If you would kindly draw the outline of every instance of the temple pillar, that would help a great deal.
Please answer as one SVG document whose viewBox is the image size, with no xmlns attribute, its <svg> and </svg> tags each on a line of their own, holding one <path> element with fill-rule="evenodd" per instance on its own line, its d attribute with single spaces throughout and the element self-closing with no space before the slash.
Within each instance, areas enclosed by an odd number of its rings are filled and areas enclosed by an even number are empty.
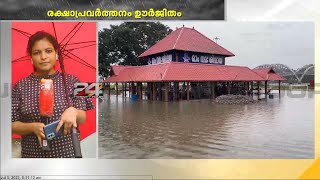
<svg viewBox="0 0 320 180">
<path fill-rule="evenodd" d="M 165 82 L 164 85 L 165 90 L 164 101 L 167 102 L 168 102 L 168 94 L 169 88 L 168 90 L 169 86 L 168 88 L 168 82 Z"/>
<path fill-rule="evenodd" d="M 116 95 L 118 98 L 118 83 L 114 84 L 117 86 L 115 86 L 116 90 Z"/>
<path fill-rule="evenodd" d="M 258 88 L 258 101 L 260 98 L 260 81 L 257 82 Z"/>
<path fill-rule="evenodd" d="M 280 97 L 281 90 L 281 81 L 279 79 L 279 99 L 281 96 Z"/>
<path fill-rule="evenodd" d="M 190 87 L 190 82 L 187 82 L 187 90 L 186 88 L 187 92 L 187 100 L 190 100 L 190 89 L 189 91 Z"/>
</svg>

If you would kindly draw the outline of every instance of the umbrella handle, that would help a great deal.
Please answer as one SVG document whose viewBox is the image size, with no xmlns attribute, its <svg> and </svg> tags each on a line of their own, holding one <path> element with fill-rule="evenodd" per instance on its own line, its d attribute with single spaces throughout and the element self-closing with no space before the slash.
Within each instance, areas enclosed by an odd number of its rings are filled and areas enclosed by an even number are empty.
<svg viewBox="0 0 320 180">
<path fill-rule="evenodd" d="M 78 137 L 78 129 L 74 128 L 72 128 L 71 138 L 72 140 L 75 156 L 77 158 L 82 158 L 81 148 L 80 143 L 80 141 Z M 58 52 L 60 67 L 62 72 L 63 84 L 64 86 L 66 99 L 68 107 L 71 107 L 71 104 L 70 99 L 68 94 L 67 83 L 66 79 L 64 66 L 62 53 L 59 46 L 59 50 Z"/>
<path fill-rule="evenodd" d="M 78 138 L 78 130 L 76 128 L 72 128 L 72 132 L 71 136 L 74 150 L 75 156 L 75 158 L 82 158 L 82 154 L 81 150 L 80 141 Z"/>
</svg>

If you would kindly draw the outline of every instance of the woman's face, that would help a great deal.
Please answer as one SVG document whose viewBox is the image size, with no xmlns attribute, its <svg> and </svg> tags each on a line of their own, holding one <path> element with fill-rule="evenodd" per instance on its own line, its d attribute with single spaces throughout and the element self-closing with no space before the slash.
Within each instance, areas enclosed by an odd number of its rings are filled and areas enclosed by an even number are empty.
<svg viewBox="0 0 320 180">
<path fill-rule="evenodd" d="M 33 45 L 31 54 L 33 65 L 36 71 L 36 72 L 41 73 L 50 74 L 55 72 L 54 67 L 54 66 L 56 62 L 56 52 L 53 46 L 48 40 L 44 38 L 35 42 L 35 44 Z"/>
</svg>

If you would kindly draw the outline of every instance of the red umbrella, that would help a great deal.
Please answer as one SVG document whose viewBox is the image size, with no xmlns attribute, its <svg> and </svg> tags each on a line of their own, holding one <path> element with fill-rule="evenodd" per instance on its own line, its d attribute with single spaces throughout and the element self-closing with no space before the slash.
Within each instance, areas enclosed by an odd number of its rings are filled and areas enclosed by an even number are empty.
<svg viewBox="0 0 320 180">
<path fill-rule="evenodd" d="M 96 22 L 57 22 L 53 23 L 49 22 L 14 22 L 12 25 L 12 86 L 19 80 L 27 76 L 33 71 L 33 67 L 31 63 L 31 57 L 27 55 L 26 49 L 29 37 L 37 31 L 45 31 L 50 33 L 56 37 L 60 45 L 64 61 L 64 65 L 66 73 L 77 76 L 81 82 L 96 82 Z M 86 123 L 80 126 L 81 136 L 80 135 L 81 140 L 96 132 L 96 110 L 95 109 L 87 111 L 87 118 Z M 57 70 L 61 71 L 59 63 L 57 60 L 56 67 Z M 92 103 L 96 104 L 95 98 Z M 14 135 L 15 139 L 20 136 Z"/>
</svg>

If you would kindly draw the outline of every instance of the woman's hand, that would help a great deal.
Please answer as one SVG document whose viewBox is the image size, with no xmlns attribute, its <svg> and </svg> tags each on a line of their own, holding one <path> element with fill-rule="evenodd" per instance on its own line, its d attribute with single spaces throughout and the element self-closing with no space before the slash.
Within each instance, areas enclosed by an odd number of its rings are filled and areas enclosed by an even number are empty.
<svg viewBox="0 0 320 180">
<path fill-rule="evenodd" d="M 42 145 L 42 140 L 45 139 L 44 129 L 43 129 L 45 125 L 42 123 L 32 123 L 32 130 L 33 132 L 37 137 L 40 144 L 41 147 Z"/>
<path fill-rule="evenodd" d="M 69 108 L 65 110 L 62 114 L 60 118 L 60 121 L 57 127 L 56 132 L 57 133 L 63 125 L 64 127 L 64 134 L 68 134 L 70 133 L 72 128 L 76 128 L 77 126 L 77 115 L 78 111 L 77 109 L 73 107 L 69 107 Z"/>
</svg>

